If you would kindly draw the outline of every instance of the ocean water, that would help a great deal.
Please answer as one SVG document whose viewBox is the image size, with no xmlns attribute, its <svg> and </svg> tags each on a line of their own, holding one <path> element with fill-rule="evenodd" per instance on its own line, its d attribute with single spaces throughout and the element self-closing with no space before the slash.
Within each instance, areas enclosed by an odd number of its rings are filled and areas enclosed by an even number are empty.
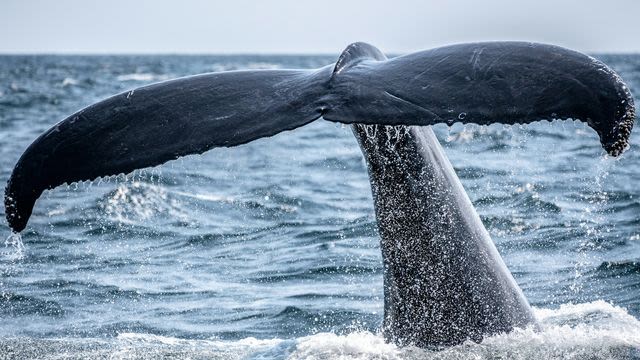
<svg viewBox="0 0 640 360">
<path fill-rule="evenodd" d="M 534 308 L 543 330 L 523 329 L 440 351 L 396 347 L 385 343 L 379 331 L 383 313 L 382 264 L 370 190 L 363 157 L 349 128 L 320 120 L 305 127 L 230 149 L 215 149 L 200 156 L 191 156 L 130 174 L 60 187 L 43 194 L 21 239 L 12 236 L 0 209 L 0 358 L 46 358 L 345 359 L 640 359 L 640 135 L 633 133 L 630 148 L 619 160 L 605 156 L 593 131 L 577 122 L 542 122 L 527 126 L 439 126 L 435 129 L 449 157 L 510 270 Z M 21 153 L 41 132 L 74 111 L 110 95 L 149 83 L 196 73 L 251 68 L 314 68 L 335 62 L 336 56 L 0 56 L 0 183 L 5 183 Z M 640 94 L 640 55 L 601 55 L 597 56 L 620 73 L 635 93 Z"/>
</svg>

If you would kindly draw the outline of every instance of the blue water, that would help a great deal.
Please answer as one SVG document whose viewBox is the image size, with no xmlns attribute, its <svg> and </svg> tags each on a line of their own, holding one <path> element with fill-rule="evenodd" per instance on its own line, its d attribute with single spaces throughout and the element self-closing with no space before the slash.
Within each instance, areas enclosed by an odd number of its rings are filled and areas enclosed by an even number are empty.
<svg viewBox="0 0 640 360">
<path fill-rule="evenodd" d="M 618 160 L 605 156 L 593 131 L 578 122 L 541 122 L 527 127 L 471 126 L 435 127 L 443 146 L 510 270 L 533 306 L 544 330 L 521 330 L 439 352 L 398 348 L 384 342 L 379 332 L 383 311 L 381 258 L 369 184 L 362 156 L 350 129 L 320 120 L 305 127 L 230 149 L 215 149 L 200 156 L 191 156 L 133 174 L 66 186 L 44 193 L 21 240 L 12 238 L 1 209 L 0 236 L 9 240 L 0 249 L 0 358 L 323 358 L 537 358 L 640 358 L 640 137 L 637 130 L 631 137 L 631 148 Z M 21 153 L 39 134 L 74 111 L 110 95 L 148 83 L 196 73 L 251 68 L 314 68 L 335 62 L 335 56 L 0 56 L 0 183 L 4 184 Z M 618 71 L 635 93 L 640 94 L 640 55 L 603 55 L 598 57 Z"/>
</svg>

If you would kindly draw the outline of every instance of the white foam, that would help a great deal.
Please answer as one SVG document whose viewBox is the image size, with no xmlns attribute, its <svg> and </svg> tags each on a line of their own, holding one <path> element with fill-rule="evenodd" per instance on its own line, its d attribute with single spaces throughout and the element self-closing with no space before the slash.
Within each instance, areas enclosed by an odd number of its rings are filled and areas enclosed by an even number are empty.
<svg viewBox="0 0 640 360">
<path fill-rule="evenodd" d="M 502 334 L 487 338 L 480 344 L 469 341 L 464 344 L 439 351 L 414 348 L 399 348 L 384 342 L 381 336 L 366 332 L 358 332 L 343 336 L 332 334 L 318 334 L 298 339 L 290 358 L 323 359 L 497 359 L 616 359 L 640 356 L 640 321 L 631 315 L 624 309 L 600 300 L 589 303 L 579 304 L 565 304 L 556 309 L 533 309 L 542 326 L 541 332 L 531 329 L 518 329 L 507 334 Z"/>
<path fill-rule="evenodd" d="M 282 348 L 283 343 L 285 348 L 291 346 L 292 342 L 279 339 L 266 339 L 262 340 L 251 337 L 235 341 L 211 340 L 191 340 L 150 334 L 122 333 L 117 336 L 118 343 L 114 344 L 116 349 L 117 358 L 196 358 L 219 359 L 244 359 L 248 358 L 261 359 L 282 358 L 282 354 L 286 354 L 287 350 Z M 141 349 L 147 349 L 144 353 Z"/>
<path fill-rule="evenodd" d="M 24 346 L 16 346 L 21 340 L 17 339 L 9 340 L 18 353 L 12 354 L 20 358 L 20 349 L 26 351 L 25 356 L 35 351 L 44 359 L 58 359 L 61 352 L 81 358 L 96 358 L 107 354 L 109 358 L 129 358 L 144 359 L 167 358 L 246 359 L 335 359 L 339 360 L 400 359 L 529 359 L 537 360 L 556 359 L 625 359 L 640 358 L 640 321 L 621 308 L 602 301 L 580 304 L 565 304 L 556 309 L 533 309 L 543 328 L 539 331 L 532 329 L 517 329 L 509 333 L 489 337 L 479 344 L 470 341 L 460 345 L 440 350 L 428 350 L 411 347 L 401 348 L 385 342 L 382 335 L 364 331 L 357 331 L 344 335 L 322 333 L 291 339 L 258 339 L 251 337 L 238 340 L 202 339 L 184 339 L 150 334 L 132 333 L 121 333 L 114 339 L 48 339 L 43 341 L 27 339 Z"/>
<path fill-rule="evenodd" d="M 541 324 L 543 330 L 525 329 L 517 329 L 512 332 L 489 337 L 479 344 L 470 341 L 461 345 L 438 351 L 413 348 L 399 348 L 384 342 L 382 337 L 368 332 L 358 332 L 343 336 L 324 333 L 298 339 L 290 358 L 319 359 L 537 359 L 616 359 L 640 356 L 640 321 L 621 308 L 600 300 L 583 304 L 566 304 L 557 309 L 535 309 L 535 313 Z"/>
<path fill-rule="evenodd" d="M 289 356 L 290 359 L 335 359 L 339 360 L 354 359 L 399 359 L 402 352 L 394 345 L 386 343 L 382 336 L 364 331 L 349 334 L 344 336 L 340 336 L 332 333 L 322 333 L 298 339 L 295 350 Z"/>
<path fill-rule="evenodd" d="M 276 359 L 335 359 L 339 360 L 364 359 L 539 359 L 618 359 L 640 356 L 640 321 L 623 309 L 600 300 L 582 304 L 565 304 L 556 309 L 533 309 L 541 324 L 543 330 L 521 329 L 487 338 L 479 344 L 470 341 L 461 345 L 440 350 L 426 350 L 413 347 L 401 348 L 385 342 L 381 335 L 365 331 L 358 331 L 345 335 L 330 333 L 321 333 L 289 340 L 277 339 L 260 340 L 253 338 L 247 338 L 236 341 L 210 340 L 185 340 L 154 335 L 128 333 L 119 335 L 117 339 L 135 347 L 154 344 L 163 347 L 183 349 L 187 347 L 194 349 L 193 357 L 203 353 L 229 356 L 231 358 Z"/>
</svg>

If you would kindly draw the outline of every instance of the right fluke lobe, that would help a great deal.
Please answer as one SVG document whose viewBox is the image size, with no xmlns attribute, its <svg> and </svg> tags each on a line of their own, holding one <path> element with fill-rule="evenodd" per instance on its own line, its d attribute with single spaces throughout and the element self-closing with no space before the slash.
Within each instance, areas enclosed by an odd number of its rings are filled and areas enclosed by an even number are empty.
<svg viewBox="0 0 640 360">
<path fill-rule="evenodd" d="M 349 123 L 359 123 L 387 125 L 431 125 L 439 123 L 451 124 L 458 122 L 487 125 L 492 123 L 524 124 L 542 120 L 571 119 L 584 121 L 598 133 L 603 147 L 610 155 L 617 156 L 626 148 L 635 117 L 634 101 L 629 89 L 615 72 L 600 61 L 578 52 L 552 45 L 521 42 L 488 42 L 453 45 L 410 54 L 383 61 L 376 55 L 364 60 L 360 55 L 356 64 L 333 75 L 333 98 L 337 99 L 322 117 L 328 120 Z"/>
</svg>

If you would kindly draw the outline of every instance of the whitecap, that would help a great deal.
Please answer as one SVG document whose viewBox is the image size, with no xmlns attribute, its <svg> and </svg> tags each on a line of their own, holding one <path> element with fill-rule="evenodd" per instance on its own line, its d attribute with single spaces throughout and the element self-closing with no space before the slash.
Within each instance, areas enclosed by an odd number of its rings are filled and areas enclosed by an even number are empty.
<svg viewBox="0 0 640 360">
<path fill-rule="evenodd" d="M 65 77 L 61 83 L 61 86 L 64 87 L 76 85 L 79 83 L 76 79 L 70 77 Z"/>
<path fill-rule="evenodd" d="M 145 82 L 165 80 L 169 77 L 166 75 L 160 75 L 149 73 L 132 73 L 130 74 L 126 74 L 117 76 L 117 80 L 122 82 L 129 81 L 134 81 Z"/>
<path fill-rule="evenodd" d="M 280 69 L 282 66 L 280 64 L 265 62 L 251 62 L 247 64 L 246 63 L 246 68 L 249 69 Z"/>
</svg>

